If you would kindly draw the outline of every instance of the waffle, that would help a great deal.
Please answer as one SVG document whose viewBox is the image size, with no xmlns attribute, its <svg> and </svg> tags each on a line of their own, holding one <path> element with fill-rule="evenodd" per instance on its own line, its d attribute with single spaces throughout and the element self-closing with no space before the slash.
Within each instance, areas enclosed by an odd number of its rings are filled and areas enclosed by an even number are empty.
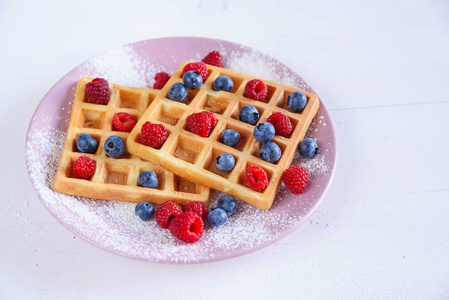
<svg viewBox="0 0 449 300">
<path fill-rule="evenodd" d="M 136 202 L 147 201 L 155 204 L 159 204 L 167 200 L 171 200 L 183 205 L 194 200 L 209 205 L 209 189 L 168 171 L 151 162 L 143 160 L 131 154 L 127 151 L 117 159 L 108 157 L 105 153 L 103 146 L 106 139 L 112 135 L 120 136 L 126 141 L 129 133 L 125 132 L 113 131 L 112 126 L 112 118 L 116 112 L 127 112 L 138 119 L 158 94 L 159 90 L 144 88 L 132 88 L 109 83 L 111 93 L 110 102 L 106 105 L 93 104 L 85 102 L 85 85 L 93 79 L 85 77 L 78 82 L 65 142 L 54 182 L 54 189 L 62 193 L 100 199 L 114 200 L 130 202 Z M 90 156 L 96 163 L 96 171 L 93 177 L 88 180 L 75 178 L 72 174 L 72 166 L 74 161 L 82 155 Z M 98 148 L 95 154 L 79 153 L 76 146 L 76 137 L 82 133 L 88 133 L 98 141 Z M 153 170 L 158 178 L 158 186 L 154 188 L 145 188 L 138 185 L 138 177 L 141 171 Z"/>
</svg>

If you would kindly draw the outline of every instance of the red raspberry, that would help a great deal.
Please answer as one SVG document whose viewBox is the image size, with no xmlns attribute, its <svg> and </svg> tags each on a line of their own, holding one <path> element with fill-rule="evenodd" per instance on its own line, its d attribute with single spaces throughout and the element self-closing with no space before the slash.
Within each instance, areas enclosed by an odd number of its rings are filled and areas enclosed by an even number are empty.
<svg viewBox="0 0 449 300">
<path fill-rule="evenodd" d="M 287 188 L 294 194 L 299 194 L 303 192 L 307 184 L 309 179 L 309 175 L 307 170 L 303 167 L 297 166 L 292 166 L 283 172 L 283 181 Z"/>
<path fill-rule="evenodd" d="M 275 134 L 278 135 L 286 137 L 287 136 L 292 132 L 292 125 L 290 119 L 284 114 L 280 112 L 277 112 L 269 116 L 268 121 L 270 123 L 274 126 L 275 130 Z"/>
<path fill-rule="evenodd" d="M 77 178 L 83 179 L 87 179 L 91 178 L 94 174 L 96 170 L 96 163 L 92 159 L 87 156 L 80 156 L 79 158 L 74 161 L 72 168 L 72 174 Z"/>
<path fill-rule="evenodd" d="M 206 80 L 206 78 L 208 74 L 208 70 L 206 64 L 202 62 L 195 62 L 185 65 L 185 67 L 183 68 L 182 77 L 186 72 L 190 71 L 194 71 L 198 72 L 201 76 L 204 83 Z"/>
<path fill-rule="evenodd" d="M 207 64 L 222 68 L 224 67 L 221 54 L 217 51 L 213 51 L 209 53 L 201 60 L 206 64 Z"/>
<path fill-rule="evenodd" d="M 104 105 L 108 104 L 110 97 L 110 91 L 108 83 L 105 79 L 99 78 L 95 78 L 90 82 L 86 84 L 85 89 L 85 93 L 87 102 L 96 104 L 100 104 Z"/>
<path fill-rule="evenodd" d="M 208 111 L 203 111 L 198 113 L 194 113 L 190 115 L 186 118 L 186 127 L 192 132 L 203 137 L 208 137 L 216 125 L 217 124 L 217 120 L 214 114 Z"/>
<path fill-rule="evenodd" d="M 203 233 L 204 223 L 200 217 L 196 213 L 190 212 L 184 212 L 172 220 L 169 225 L 170 232 L 176 237 L 182 241 L 187 243 L 191 243 L 195 242 L 199 240 Z"/>
<path fill-rule="evenodd" d="M 201 217 L 203 221 L 206 220 L 207 216 L 209 212 L 207 207 L 203 203 L 197 202 L 190 202 L 184 207 L 184 211 L 187 212 L 192 212 L 197 214 Z"/>
<path fill-rule="evenodd" d="M 162 89 L 166 83 L 170 78 L 169 74 L 165 72 L 160 72 L 156 74 L 154 78 L 155 82 L 153 88 L 156 89 Z"/>
<path fill-rule="evenodd" d="M 125 132 L 129 132 L 133 129 L 137 122 L 137 119 L 133 116 L 128 113 L 122 112 L 121 112 L 114 115 L 112 120 L 113 130 L 118 131 Z"/>
<path fill-rule="evenodd" d="M 267 95 L 268 91 L 266 84 L 262 81 L 258 79 L 253 79 L 246 84 L 245 89 L 245 96 L 251 99 L 252 99 L 260 101 L 264 100 Z"/>
<path fill-rule="evenodd" d="M 165 229 L 169 228 L 169 225 L 171 221 L 182 213 L 182 209 L 179 204 L 176 203 L 172 201 L 165 201 L 165 202 L 158 206 L 155 211 L 155 218 L 156 222 L 160 227 Z"/>
<path fill-rule="evenodd" d="M 268 183 L 268 179 L 267 174 L 261 167 L 253 165 L 250 165 L 246 170 L 245 179 L 246 185 L 252 189 L 259 192 L 264 190 L 267 187 Z"/>
<path fill-rule="evenodd" d="M 163 145 L 168 136 L 168 133 L 165 127 L 161 124 L 155 124 L 148 121 L 142 125 L 141 132 L 141 143 L 145 145 L 149 146 L 153 148 L 158 149 Z"/>
</svg>

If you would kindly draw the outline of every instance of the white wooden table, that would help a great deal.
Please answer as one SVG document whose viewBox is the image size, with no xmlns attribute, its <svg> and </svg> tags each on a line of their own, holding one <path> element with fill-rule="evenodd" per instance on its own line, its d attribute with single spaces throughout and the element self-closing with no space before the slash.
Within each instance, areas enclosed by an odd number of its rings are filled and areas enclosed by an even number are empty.
<svg viewBox="0 0 449 300">
<path fill-rule="evenodd" d="M 242 0 L 200 1 L 179 1 L 162 4 L 155 1 L 127 1 L 119 4 L 97 1 L 0 1 L 0 85 L 2 93 L 0 116 L 1 131 L 0 192 L 0 299 L 181 299 L 269 299 L 273 298 L 336 299 L 449 299 L 449 142 L 447 131 L 449 127 L 449 5 L 447 1 L 333 1 L 305 2 L 260 0 L 257 4 Z M 285 238 L 266 248 L 238 258 L 206 264 L 174 265 L 147 263 L 118 256 L 95 247 L 71 234 L 46 211 L 31 186 L 26 170 L 24 156 L 25 137 L 32 114 L 47 91 L 68 71 L 94 55 L 126 43 L 166 36 L 200 36 L 223 39 L 246 45 L 275 57 L 300 74 L 318 93 L 330 112 L 336 127 L 338 146 L 338 164 L 333 183 L 324 201 L 308 222 Z"/>
</svg>

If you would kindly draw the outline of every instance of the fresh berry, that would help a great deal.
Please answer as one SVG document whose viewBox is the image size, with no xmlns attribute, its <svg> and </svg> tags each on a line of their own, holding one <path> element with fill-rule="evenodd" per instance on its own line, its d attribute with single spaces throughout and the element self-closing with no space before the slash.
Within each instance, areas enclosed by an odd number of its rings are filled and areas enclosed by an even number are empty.
<svg viewBox="0 0 449 300">
<path fill-rule="evenodd" d="M 235 166 L 235 159 L 232 155 L 228 153 L 224 153 L 224 154 L 217 156 L 216 161 L 216 166 L 218 170 L 225 173 L 229 173 Z"/>
<path fill-rule="evenodd" d="M 214 128 L 217 123 L 217 120 L 214 114 L 208 111 L 203 111 L 198 113 L 194 113 L 190 115 L 186 118 L 186 125 L 187 129 L 194 133 L 203 137 L 208 137 Z"/>
<path fill-rule="evenodd" d="M 307 138 L 301 142 L 298 148 L 300 156 L 304 158 L 312 158 L 317 154 L 318 148 L 317 142 L 313 139 L 311 138 Z"/>
<path fill-rule="evenodd" d="M 74 177 L 82 179 L 87 179 L 91 178 L 94 174 L 96 169 L 96 163 L 92 159 L 87 156 L 80 156 L 73 164 L 72 169 L 72 173 Z"/>
<path fill-rule="evenodd" d="M 156 188 L 158 185 L 158 179 L 156 173 L 153 171 L 144 171 L 140 173 L 138 177 L 138 182 L 140 186 L 148 188 Z"/>
<path fill-rule="evenodd" d="M 240 135 L 238 131 L 231 129 L 225 129 L 222 133 L 220 137 L 220 142 L 231 147 L 236 145 L 240 140 Z"/>
<path fill-rule="evenodd" d="M 206 64 L 207 64 L 222 68 L 224 67 L 221 54 L 217 51 L 213 51 L 209 53 L 201 60 Z"/>
<path fill-rule="evenodd" d="M 309 179 L 309 175 L 307 170 L 303 167 L 297 166 L 292 166 L 283 172 L 283 174 L 282 178 L 284 183 L 289 190 L 294 194 L 299 194 L 303 192 L 307 184 Z"/>
<path fill-rule="evenodd" d="M 208 215 L 207 220 L 210 225 L 214 227 L 217 227 L 222 225 L 225 224 L 228 218 L 226 211 L 220 208 L 216 208 L 212 210 L 211 210 L 209 214 Z"/>
<path fill-rule="evenodd" d="M 205 82 L 208 75 L 208 70 L 206 64 L 202 62 L 194 62 L 187 64 L 183 69 L 182 75 L 183 77 L 185 73 L 189 71 L 195 71 L 201 75 L 203 82 Z"/>
<path fill-rule="evenodd" d="M 247 105 L 243 107 L 242 107 L 239 113 L 239 117 L 240 121 L 253 125 L 256 124 L 259 119 L 260 115 L 258 110 L 252 105 Z"/>
<path fill-rule="evenodd" d="M 222 91 L 231 92 L 234 86 L 234 84 L 231 78 L 227 76 L 220 76 L 216 78 L 213 84 L 213 89 L 216 91 Z"/>
<path fill-rule="evenodd" d="M 104 148 L 106 155 L 112 158 L 117 158 L 121 156 L 125 151 L 126 145 L 125 147 L 125 142 L 122 137 L 117 136 L 113 135 L 115 136 L 111 136 L 105 141 Z"/>
<path fill-rule="evenodd" d="M 87 102 L 96 104 L 100 104 L 104 105 L 108 104 L 110 97 L 110 91 L 108 83 L 105 79 L 99 78 L 95 78 L 90 82 L 86 84 L 85 89 L 85 93 Z"/>
<path fill-rule="evenodd" d="M 292 131 L 292 125 L 290 119 L 284 114 L 280 112 L 277 112 L 269 116 L 268 121 L 270 123 L 274 126 L 276 135 L 284 136 L 285 137 L 289 135 Z"/>
<path fill-rule="evenodd" d="M 198 241 L 201 237 L 203 233 L 204 227 L 204 222 L 198 214 L 191 212 L 184 212 L 172 220 L 169 225 L 169 229 L 172 235 L 176 236 L 180 240 L 187 243 L 192 243 Z"/>
<path fill-rule="evenodd" d="M 84 153 L 91 153 L 91 154 L 95 153 L 97 149 L 98 143 L 90 134 L 86 133 L 82 133 L 77 137 L 76 141 L 76 145 L 79 152 Z"/>
<path fill-rule="evenodd" d="M 238 205 L 236 200 L 233 196 L 229 195 L 224 195 L 220 197 L 217 202 L 217 207 L 222 209 L 228 213 L 230 215 L 234 214 L 236 212 Z"/>
<path fill-rule="evenodd" d="M 183 76 L 183 82 L 184 84 L 187 88 L 195 90 L 200 88 L 203 83 L 202 77 L 201 76 L 198 72 L 194 71 L 187 71 Z"/>
<path fill-rule="evenodd" d="M 137 122 L 137 119 L 133 116 L 128 113 L 123 112 L 119 112 L 113 116 L 112 124 L 113 126 L 113 130 L 118 131 L 125 132 L 129 132 L 133 129 Z"/>
<path fill-rule="evenodd" d="M 203 221 L 206 220 L 207 216 L 209 212 L 207 207 L 203 203 L 197 202 L 190 202 L 184 207 L 184 211 L 187 212 L 193 212 L 197 214 L 201 217 Z"/>
<path fill-rule="evenodd" d="M 158 206 L 155 211 L 155 215 L 156 223 L 162 228 L 166 229 L 168 228 L 171 221 L 182 213 L 182 208 L 176 203 L 172 201 L 165 201 L 165 202 Z"/>
<path fill-rule="evenodd" d="M 267 122 L 263 122 L 258 124 L 257 125 L 254 129 L 253 134 L 256 140 L 257 140 L 262 143 L 266 143 L 272 140 L 275 134 L 275 129 L 273 125 L 271 123 Z"/>
<path fill-rule="evenodd" d="M 161 124 L 155 124 L 148 121 L 142 125 L 141 131 L 141 135 L 140 139 L 142 144 L 149 146 L 153 148 L 158 149 L 163 145 L 168 136 L 168 132 L 165 127 Z"/>
<path fill-rule="evenodd" d="M 147 202 L 141 202 L 135 206 L 135 213 L 141 220 L 146 221 L 150 220 L 154 215 L 155 210 L 153 205 L 151 203 Z"/>
<path fill-rule="evenodd" d="M 259 192 L 262 191 L 267 187 L 268 183 L 268 179 L 267 174 L 261 167 L 253 165 L 250 165 L 246 170 L 245 179 L 246 185 L 250 188 L 254 190 Z"/>
<path fill-rule="evenodd" d="M 186 99 L 187 95 L 187 90 L 185 85 L 181 83 L 176 83 L 172 85 L 168 92 L 168 97 L 171 101 L 172 100 L 180 102 Z"/>
<path fill-rule="evenodd" d="M 259 101 L 263 101 L 267 95 L 268 91 L 266 84 L 262 81 L 258 79 L 253 79 L 248 82 L 245 87 L 245 96 L 251 99 L 257 100 Z"/>
<path fill-rule="evenodd" d="M 260 156 L 263 160 L 273 164 L 278 162 L 282 154 L 280 148 L 277 144 L 272 142 L 268 142 L 261 147 L 260 152 Z"/>
<path fill-rule="evenodd" d="M 287 104 L 292 111 L 298 113 L 302 111 L 305 107 L 307 103 L 307 96 L 303 93 L 299 91 L 296 91 L 289 95 L 287 100 Z"/>
<path fill-rule="evenodd" d="M 167 82 L 170 78 L 169 74 L 165 72 L 160 72 L 156 74 L 154 78 L 155 82 L 153 86 L 154 89 L 162 89 Z"/>
</svg>

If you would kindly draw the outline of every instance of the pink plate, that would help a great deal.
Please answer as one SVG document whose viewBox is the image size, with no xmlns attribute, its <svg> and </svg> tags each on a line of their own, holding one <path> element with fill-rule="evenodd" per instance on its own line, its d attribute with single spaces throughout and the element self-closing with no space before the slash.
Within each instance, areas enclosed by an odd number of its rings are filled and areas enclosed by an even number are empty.
<svg viewBox="0 0 449 300">
<path fill-rule="evenodd" d="M 334 127 L 328 112 L 323 102 L 306 136 L 315 138 L 319 146 L 319 154 L 313 159 L 305 160 L 296 155 L 292 164 L 305 166 L 309 171 L 311 181 L 302 195 L 293 195 L 282 184 L 271 210 L 261 211 L 239 200 L 239 209 L 224 226 L 213 228 L 206 226 L 203 237 L 195 244 L 186 244 L 177 240 L 169 232 L 158 227 L 153 219 L 143 223 L 134 213 L 135 204 L 115 201 L 97 200 L 60 194 L 53 190 L 52 185 L 64 141 L 77 81 L 84 76 L 102 77 L 111 82 L 124 85 L 152 87 L 155 73 L 161 71 L 172 73 L 183 61 L 200 59 L 212 50 L 219 50 L 225 59 L 225 68 L 314 92 L 302 78 L 280 62 L 248 47 L 229 42 L 204 38 L 174 37 L 143 41 L 120 47 L 99 55 L 78 66 L 57 82 L 40 103 L 30 123 L 26 144 L 26 159 L 28 172 L 34 189 L 45 207 L 57 220 L 74 234 L 99 247 L 116 254 L 152 262 L 177 263 L 194 263 L 215 261 L 234 257 L 249 253 L 271 244 L 285 236 L 302 224 L 315 210 L 323 199 L 332 180 L 336 162 L 336 143 Z M 220 193 L 213 190 L 211 202 L 213 207 Z"/>
</svg>

